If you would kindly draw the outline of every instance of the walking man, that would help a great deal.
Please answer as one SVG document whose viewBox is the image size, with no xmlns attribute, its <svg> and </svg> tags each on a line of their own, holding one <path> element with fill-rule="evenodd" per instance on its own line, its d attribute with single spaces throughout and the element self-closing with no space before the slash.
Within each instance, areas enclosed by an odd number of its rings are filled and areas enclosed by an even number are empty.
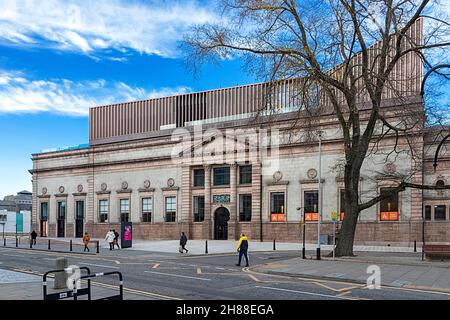
<svg viewBox="0 0 450 320">
<path fill-rule="evenodd" d="M 185 248 L 186 245 L 188 240 L 187 237 L 184 232 L 182 232 L 180 240 L 180 253 L 184 253 L 185 250 L 187 254 L 189 250 Z"/>
<path fill-rule="evenodd" d="M 83 237 L 84 249 L 84 253 L 87 249 L 88 252 L 90 252 L 90 250 L 88 246 L 89 245 L 90 237 L 88 233 L 86 231 Z"/>
<path fill-rule="evenodd" d="M 109 244 L 110 250 L 113 250 L 114 248 L 114 242 L 115 236 L 113 231 L 111 230 L 110 229 L 106 235 L 105 239 Z"/>
<path fill-rule="evenodd" d="M 245 268 L 249 266 L 248 257 L 248 246 L 249 246 L 248 242 L 248 238 L 242 233 L 238 243 L 237 248 L 239 255 L 239 259 L 237 264 L 236 265 L 236 266 L 240 266 L 242 258 L 243 254 L 244 255 L 246 262 Z"/>
<path fill-rule="evenodd" d="M 34 229 L 31 234 L 31 243 L 32 247 L 34 245 L 36 245 L 37 234 Z"/>
</svg>

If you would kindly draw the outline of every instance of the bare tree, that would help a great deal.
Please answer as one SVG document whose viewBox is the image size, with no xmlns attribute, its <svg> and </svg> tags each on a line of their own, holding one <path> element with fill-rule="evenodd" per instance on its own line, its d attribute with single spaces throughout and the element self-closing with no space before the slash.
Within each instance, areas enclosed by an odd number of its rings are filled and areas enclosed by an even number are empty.
<svg viewBox="0 0 450 320">
<path fill-rule="evenodd" d="M 341 130 L 345 156 L 343 170 L 345 189 L 344 210 L 345 214 L 336 251 L 337 256 L 353 255 L 353 243 L 359 213 L 391 195 L 384 193 L 362 203 L 359 192 L 362 165 L 369 154 L 380 152 L 379 143 L 389 138 L 392 143 L 391 150 L 387 152 L 386 159 L 400 151 L 399 144 L 408 145 L 415 166 L 408 177 L 403 176 L 390 192 L 395 193 L 409 188 L 436 189 L 436 186 L 427 186 L 414 181 L 414 172 L 422 170 L 422 144 L 414 143 L 422 140 L 426 121 L 422 99 L 419 93 L 422 77 L 422 65 L 431 68 L 436 61 L 427 57 L 426 52 L 430 50 L 445 50 L 450 43 L 448 37 L 449 25 L 439 10 L 439 3 L 428 0 L 417 1 L 411 0 L 225 0 L 220 2 L 223 19 L 215 24 L 200 25 L 194 28 L 185 41 L 189 49 L 189 62 L 194 68 L 207 61 L 217 61 L 238 57 L 245 59 L 247 68 L 273 85 L 267 89 L 268 98 L 260 107 L 266 113 L 277 108 L 273 98 L 281 80 L 292 79 L 297 87 L 295 99 L 302 101 L 296 105 L 299 118 L 315 118 L 317 129 L 321 129 L 316 118 L 330 113 L 337 118 Z M 428 21 L 426 35 L 422 35 L 424 18 Z M 384 108 L 388 100 L 392 107 Z M 450 186 L 441 186 L 437 188 L 450 188 Z"/>
</svg>

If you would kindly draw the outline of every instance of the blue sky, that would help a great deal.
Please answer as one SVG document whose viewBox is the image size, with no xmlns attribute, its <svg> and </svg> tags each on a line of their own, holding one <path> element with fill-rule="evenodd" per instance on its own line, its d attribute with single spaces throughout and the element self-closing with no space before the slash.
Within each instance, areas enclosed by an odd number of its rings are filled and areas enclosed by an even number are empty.
<svg viewBox="0 0 450 320">
<path fill-rule="evenodd" d="M 24 189 L 31 190 L 31 176 L 27 171 L 32 167 L 31 154 L 49 148 L 69 146 L 88 142 L 88 108 L 96 105 L 154 97 L 251 83 L 256 80 L 244 73 L 240 61 L 225 61 L 219 66 L 206 65 L 196 79 L 184 65 L 179 47 L 184 32 L 192 25 L 218 20 L 207 2 L 193 1 L 121 1 L 117 0 L 73 1 L 48 0 L 44 1 L 25 0 L 21 1 L 0 0 L 0 103 L 0 127 L 3 133 L 0 145 L 2 152 L 0 159 L 0 198 Z"/>
</svg>

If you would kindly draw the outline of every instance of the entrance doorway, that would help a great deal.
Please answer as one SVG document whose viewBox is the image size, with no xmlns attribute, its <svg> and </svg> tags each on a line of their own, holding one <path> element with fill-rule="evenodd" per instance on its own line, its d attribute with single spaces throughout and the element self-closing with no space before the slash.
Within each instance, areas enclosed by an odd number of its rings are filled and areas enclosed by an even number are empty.
<svg viewBox="0 0 450 320">
<path fill-rule="evenodd" d="M 59 201 L 57 207 L 57 212 L 58 216 L 57 223 L 57 237 L 65 237 L 65 229 L 66 209 L 66 202 L 64 201 Z"/>
<path fill-rule="evenodd" d="M 75 237 L 77 238 L 81 238 L 83 237 L 84 219 L 84 201 L 76 201 L 76 211 L 75 230 Z"/>
<path fill-rule="evenodd" d="M 215 240 L 227 240 L 228 238 L 228 222 L 230 218 L 230 214 L 227 208 L 223 207 L 219 207 L 215 212 L 214 219 L 214 224 L 215 228 L 214 237 Z"/>
</svg>

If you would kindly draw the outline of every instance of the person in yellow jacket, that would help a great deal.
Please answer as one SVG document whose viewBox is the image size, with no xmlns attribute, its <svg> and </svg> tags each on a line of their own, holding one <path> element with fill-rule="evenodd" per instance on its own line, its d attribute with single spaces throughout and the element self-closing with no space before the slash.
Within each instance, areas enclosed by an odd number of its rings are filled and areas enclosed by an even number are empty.
<svg viewBox="0 0 450 320">
<path fill-rule="evenodd" d="M 84 253 L 87 249 L 88 252 L 90 252 L 90 250 L 88 246 L 89 245 L 90 237 L 88 233 L 86 231 L 85 233 L 82 240 L 83 240 L 84 248 Z"/>
<path fill-rule="evenodd" d="M 236 265 L 236 266 L 240 266 L 242 258 L 243 254 L 244 255 L 246 262 L 246 266 L 244 267 L 248 267 L 249 266 L 248 257 L 248 249 L 249 245 L 247 236 L 244 236 L 246 235 L 242 233 L 238 243 L 237 246 L 237 250 L 239 253 L 239 259 L 237 264 Z"/>
</svg>

